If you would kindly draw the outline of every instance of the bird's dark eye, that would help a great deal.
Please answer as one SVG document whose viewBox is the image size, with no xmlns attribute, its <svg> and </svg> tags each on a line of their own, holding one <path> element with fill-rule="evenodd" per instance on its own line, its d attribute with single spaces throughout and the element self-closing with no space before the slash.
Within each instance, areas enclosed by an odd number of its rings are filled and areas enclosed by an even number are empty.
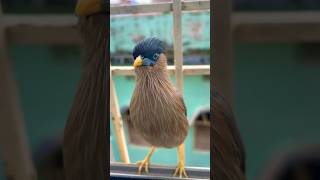
<svg viewBox="0 0 320 180">
<path fill-rule="evenodd" d="M 156 60 L 157 60 L 160 55 L 161 54 L 156 53 L 153 55 L 153 59 Z"/>
</svg>

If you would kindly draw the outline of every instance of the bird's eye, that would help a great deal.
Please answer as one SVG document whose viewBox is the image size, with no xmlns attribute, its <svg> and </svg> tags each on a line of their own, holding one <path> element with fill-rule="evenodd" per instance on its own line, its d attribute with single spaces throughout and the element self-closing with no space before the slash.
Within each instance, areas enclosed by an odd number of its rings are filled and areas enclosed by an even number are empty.
<svg viewBox="0 0 320 180">
<path fill-rule="evenodd" d="M 157 53 L 156 52 L 153 56 L 153 59 L 156 60 L 157 60 L 160 55 Z"/>
</svg>

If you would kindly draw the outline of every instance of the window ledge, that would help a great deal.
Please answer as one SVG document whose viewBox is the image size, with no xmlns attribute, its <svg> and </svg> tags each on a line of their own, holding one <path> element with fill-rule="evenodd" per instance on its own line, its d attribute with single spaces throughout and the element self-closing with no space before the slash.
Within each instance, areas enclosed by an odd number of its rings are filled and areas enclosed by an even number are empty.
<svg viewBox="0 0 320 180">
<path fill-rule="evenodd" d="M 149 168 L 149 174 L 137 175 L 138 168 L 136 164 L 131 164 L 115 163 L 111 162 L 110 165 L 110 178 L 113 179 L 129 179 L 127 178 L 134 179 L 155 179 L 164 180 L 169 179 L 173 180 L 177 179 L 181 179 L 181 178 L 176 177 L 172 177 L 173 174 L 175 170 L 174 166 L 170 166 L 151 165 Z M 210 168 L 200 167 L 186 167 L 186 171 L 188 176 L 190 177 L 186 178 L 182 178 L 185 180 L 192 180 L 196 179 L 200 180 L 205 179 L 210 179 Z"/>
</svg>

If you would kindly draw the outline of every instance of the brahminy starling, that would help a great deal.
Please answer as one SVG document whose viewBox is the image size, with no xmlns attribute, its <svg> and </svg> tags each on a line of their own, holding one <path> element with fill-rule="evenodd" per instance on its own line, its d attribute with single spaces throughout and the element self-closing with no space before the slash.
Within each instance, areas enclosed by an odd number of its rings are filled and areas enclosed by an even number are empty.
<svg viewBox="0 0 320 180">
<path fill-rule="evenodd" d="M 140 174 L 144 166 L 147 173 L 150 162 L 150 158 L 156 147 L 157 148 L 169 148 L 178 147 L 178 164 L 173 176 L 187 177 L 185 169 L 184 141 L 187 135 L 189 126 L 186 114 L 186 108 L 182 96 L 174 87 L 171 82 L 167 68 L 167 56 L 166 58 L 164 43 L 160 40 L 156 38 L 148 38 L 138 43 L 134 48 L 133 51 L 134 64 L 133 64 L 136 75 L 136 84 L 130 104 L 130 120 L 134 127 L 151 146 L 151 150 L 147 155 L 144 160 L 137 162 L 139 169 L 138 173 Z"/>
</svg>

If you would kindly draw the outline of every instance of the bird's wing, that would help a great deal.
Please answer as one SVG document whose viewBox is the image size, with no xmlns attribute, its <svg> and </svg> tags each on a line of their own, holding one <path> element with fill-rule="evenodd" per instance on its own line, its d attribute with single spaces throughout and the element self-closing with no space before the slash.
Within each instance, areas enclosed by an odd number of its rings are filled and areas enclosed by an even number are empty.
<svg viewBox="0 0 320 180">
<path fill-rule="evenodd" d="M 120 112 L 123 120 L 129 123 L 130 123 L 130 105 L 129 105 L 127 106 L 126 106 L 122 108 L 121 108 Z"/>
<path fill-rule="evenodd" d="M 126 123 L 131 123 L 130 114 L 130 108 L 128 108 L 127 113 L 125 115 L 125 120 L 128 122 Z"/>
<path fill-rule="evenodd" d="M 185 115 L 187 116 L 187 110 L 185 104 L 185 103 L 181 94 L 182 93 L 177 92 L 178 97 L 181 102 L 183 106 L 185 111 Z"/>
</svg>

